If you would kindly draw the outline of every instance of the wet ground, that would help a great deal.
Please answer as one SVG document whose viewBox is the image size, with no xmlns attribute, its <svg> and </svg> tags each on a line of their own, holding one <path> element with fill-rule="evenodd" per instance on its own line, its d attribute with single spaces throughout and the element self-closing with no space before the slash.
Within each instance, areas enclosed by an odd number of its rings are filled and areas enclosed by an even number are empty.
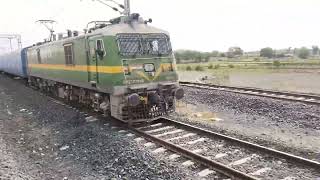
<svg viewBox="0 0 320 180">
<path fill-rule="evenodd" d="M 188 71 L 183 71 L 179 72 L 180 79 L 184 81 L 196 81 L 206 76 L 209 78 L 204 82 L 223 85 L 238 86 L 251 87 L 255 87 L 265 89 L 292 91 L 320 94 L 320 83 L 314 83 L 319 81 L 320 77 L 320 69 L 307 70 L 303 70 L 295 69 L 297 70 L 278 69 L 250 69 L 246 70 L 244 69 L 232 70 L 228 69 L 224 70 L 218 70 L 206 71 L 202 72 Z"/>
</svg>

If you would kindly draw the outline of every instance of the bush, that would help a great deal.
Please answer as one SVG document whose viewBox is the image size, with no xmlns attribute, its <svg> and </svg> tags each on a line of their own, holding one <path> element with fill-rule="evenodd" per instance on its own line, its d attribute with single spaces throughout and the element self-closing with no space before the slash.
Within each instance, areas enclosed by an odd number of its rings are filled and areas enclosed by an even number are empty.
<svg viewBox="0 0 320 180">
<path fill-rule="evenodd" d="M 208 67 L 208 69 L 213 69 L 213 65 L 211 63 Z"/>
<path fill-rule="evenodd" d="M 254 58 L 254 61 L 258 62 L 259 60 L 260 62 L 260 58 L 256 58 L 258 57 Z"/>
<path fill-rule="evenodd" d="M 220 67 L 219 63 L 218 65 L 217 63 L 214 67 L 214 69 L 219 69 Z"/>
<path fill-rule="evenodd" d="M 273 61 L 273 64 L 275 67 L 279 67 L 281 65 L 280 61 Z"/>
<path fill-rule="evenodd" d="M 226 54 L 225 53 L 221 53 L 220 56 L 221 57 L 226 57 Z"/>
<path fill-rule="evenodd" d="M 298 57 L 302 59 L 307 59 L 308 58 L 310 54 L 309 53 L 309 49 L 305 48 L 307 47 L 303 47 L 299 49 L 298 53 Z"/>
<path fill-rule="evenodd" d="M 228 66 L 229 68 L 233 68 L 236 67 L 232 64 L 229 64 Z"/>
<path fill-rule="evenodd" d="M 188 71 L 192 71 L 192 67 L 191 66 L 187 66 L 186 69 Z"/>
<path fill-rule="evenodd" d="M 260 54 L 261 58 L 262 57 L 272 58 L 273 57 L 273 53 L 274 53 L 272 48 L 269 47 L 261 49 Z"/>
<path fill-rule="evenodd" d="M 198 65 L 197 65 L 195 69 L 197 71 L 203 71 L 204 70 L 202 66 Z"/>
</svg>

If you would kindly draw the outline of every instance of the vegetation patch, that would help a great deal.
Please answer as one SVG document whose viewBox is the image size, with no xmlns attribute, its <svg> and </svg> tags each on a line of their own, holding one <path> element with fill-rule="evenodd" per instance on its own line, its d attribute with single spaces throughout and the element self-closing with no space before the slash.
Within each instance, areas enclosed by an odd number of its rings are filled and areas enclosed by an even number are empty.
<svg viewBox="0 0 320 180">
<path fill-rule="evenodd" d="M 214 69 L 219 69 L 220 68 L 220 64 L 216 64 L 214 67 Z"/>
<path fill-rule="evenodd" d="M 192 67 L 191 66 L 187 66 L 186 69 L 188 71 L 192 71 Z"/>
<path fill-rule="evenodd" d="M 277 61 L 273 61 L 273 66 L 278 67 L 282 66 L 281 65 L 280 61 L 276 60 Z"/>
<path fill-rule="evenodd" d="M 201 65 L 197 65 L 195 69 L 197 71 L 204 71 L 204 69 Z"/>
</svg>

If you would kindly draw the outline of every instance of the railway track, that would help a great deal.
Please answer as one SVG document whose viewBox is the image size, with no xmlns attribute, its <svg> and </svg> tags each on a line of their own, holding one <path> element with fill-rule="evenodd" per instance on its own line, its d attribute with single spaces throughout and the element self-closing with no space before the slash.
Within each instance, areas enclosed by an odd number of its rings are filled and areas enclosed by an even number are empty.
<svg viewBox="0 0 320 180">
<path fill-rule="evenodd" d="M 277 179 L 284 180 L 307 179 L 316 179 L 320 178 L 320 162 L 315 161 L 265 147 L 228 136 L 210 131 L 167 118 L 163 118 L 151 123 L 138 124 L 134 126 L 128 126 L 117 120 L 113 119 L 107 123 L 111 128 L 117 131 L 126 138 L 130 137 L 147 148 L 153 153 L 157 154 L 166 153 L 165 157 L 172 161 L 177 161 L 184 167 L 193 169 L 200 179 L 222 179 L 226 180 L 233 179 L 247 179 L 251 180 L 262 179 Z M 62 104 L 74 109 L 80 109 L 80 111 L 87 114 L 86 121 L 91 122 L 101 119 L 106 119 L 101 114 L 77 107 L 66 102 L 62 102 Z M 60 100 L 56 100 L 52 98 L 53 101 L 60 104 Z"/>
<path fill-rule="evenodd" d="M 306 103 L 309 104 L 320 105 L 320 95 L 292 92 L 280 91 L 261 89 L 257 88 L 243 87 L 228 86 L 209 84 L 194 82 L 179 81 L 182 86 L 189 87 L 204 89 L 215 90 L 223 91 L 249 95 L 266 97 L 276 99 L 286 100 L 290 101 Z"/>
<path fill-rule="evenodd" d="M 149 124 L 140 124 L 129 128 L 116 120 L 111 120 L 112 129 L 117 129 L 119 133 L 127 136 L 125 137 L 133 137 L 138 142 L 140 142 L 154 153 L 167 153 L 170 160 L 177 161 L 181 161 L 181 165 L 187 167 L 197 166 L 196 170 L 198 175 L 201 179 L 279 179 L 287 180 L 300 179 L 318 179 L 320 176 L 320 162 L 307 159 L 244 141 L 231 137 L 213 132 L 190 125 L 166 118 L 162 118 Z M 86 119 L 89 123 L 104 118 L 98 113 L 89 111 L 68 103 L 49 96 L 55 103 L 64 105 L 74 109 L 79 109 L 83 113 L 87 113 Z"/>
<path fill-rule="evenodd" d="M 185 158 L 190 159 L 181 161 L 182 166 L 194 166 L 197 162 L 204 167 L 197 172 L 201 178 L 213 179 L 213 175 L 222 174 L 222 179 L 281 179 L 285 180 L 302 179 L 316 179 L 320 177 L 320 162 L 314 161 L 276 150 L 265 147 L 224 135 L 209 131 L 176 121 L 164 118 L 151 124 L 132 127 L 129 130 L 142 137 L 135 138 L 138 142 L 144 140 L 144 145 L 149 148 L 155 153 L 162 153 L 170 151 L 168 159 L 179 161 L 179 158 Z"/>
<path fill-rule="evenodd" d="M 177 161 L 184 167 L 193 169 L 200 179 L 222 179 L 226 180 L 233 179 L 279 179 L 284 180 L 307 179 L 316 179 L 320 177 L 320 162 L 314 161 L 290 154 L 265 147 L 224 135 L 166 118 L 163 118 L 151 123 L 139 124 L 130 127 L 117 120 L 113 119 L 107 124 L 113 129 L 117 131 L 126 138 L 130 137 L 147 148 L 153 153 L 157 154 L 166 153 L 165 157 L 172 161 Z M 89 116 L 85 118 L 89 123 L 104 118 L 98 113 L 83 109 L 79 111 Z M 52 98 L 54 102 L 64 105 L 74 109 L 82 109 L 65 102 L 61 102 Z"/>
</svg>

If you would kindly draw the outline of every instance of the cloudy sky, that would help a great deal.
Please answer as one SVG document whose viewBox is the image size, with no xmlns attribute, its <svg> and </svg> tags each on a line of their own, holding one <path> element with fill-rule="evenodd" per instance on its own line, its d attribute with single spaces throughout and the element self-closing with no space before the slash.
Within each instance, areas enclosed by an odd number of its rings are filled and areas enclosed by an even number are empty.
<svg viewBox="0 0 320 180">
<path fill-rule="evenodd" d="M 225 51 L 231 46 L 239 46 L 246 51 L 257 50 L 264 47 L 282 48 L 320 45 L 320 0 L 193 0 L 131 0 L 132 8 L 132 12 L 138 12 L 144 17 L 153 19 L 152 25 L 168 30 L 171 34 L 172 41 L 174 49 L 192 49 L 206 51 L 210 51 L 214 50 Z M 39 19 L 53 19 L 58 22 L 55 26 L 56 32 L 64 32 L 68 29 L 77 30 L 83 30 L 86 26 L 87 22 L 94 20 L 108 20 L 119 15 L 107 7 L 95 1 L 88 0 L 3 0 L 0 9 L 0 33 L 18 33 L 22 35 L 23 47 L 42 40 L 48 36 L 47 30 L 42 26 L 34 22 Z M 0 40 L 0 52 L 8 48 L 8 40 Z"/>
</svg>

